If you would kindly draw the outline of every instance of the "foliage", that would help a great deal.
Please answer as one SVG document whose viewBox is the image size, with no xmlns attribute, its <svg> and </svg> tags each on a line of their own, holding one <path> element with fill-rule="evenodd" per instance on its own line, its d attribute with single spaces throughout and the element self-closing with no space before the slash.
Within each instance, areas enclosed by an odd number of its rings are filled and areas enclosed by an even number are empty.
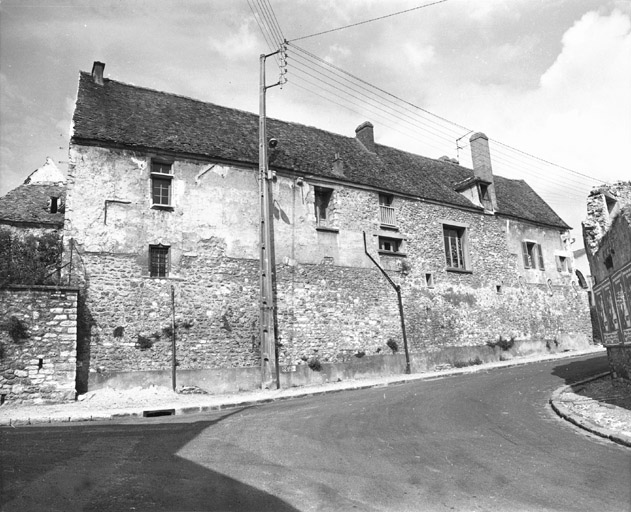
<svg viewBox="0 0 631 512">
<path fill-rule="evenodd" d="M 499 340 L 497 341 L 491 341 L 487 342 L 487 346 L 493 348 L 497 346 L 504 351 L 506 351 L 513 347 L 516 338 L 512 336 L 508 339 L 507 339 L 500 335 Z"/>
<path fill-rule="evenodd" d="M 308 360 L 308 366 L 311 370 L 316 371 L 321 371 L 322 367 L 321 363 L 317 357 L 313 357 Z"/>
<path fill-rule="evenodd" d="M 470 366 L 479 365 L 483 364 L 483 362 L 479 357 L 478 355 L 474 360 L 462 361 L 458 361 L 454 362 L 453 366 L 457 368 L 461 368 Z"/>
<path fill-rule="evenodd" d="M 54 284 L 56 279 L 55 270 L 59 265 L 61 258 L 61 244 L 58 235 L 54 233 L 48 233 L 40 236 L 28 235 L 21 237 L 4 228 L 0 230 L 0 285 L 16 284 L 31 285 Z"/>
<path fill-rule="evenodd" d="M 397 352 L 398 350 L 398 345 L 396 341 L 394 339 L 390 338 L 387 342 L 387 346 L 392 350 L 393 354 Z"/>
<path fill-rule="evenodd" d="M 21 342 L 29 337 L 28 329 L 24 323 L 21 320 L 14 316 L 11 316 L 6 324 L 3 325 L 3 329 L 6 330 L 9 335 L 16 344 Z"/>
<path fill-rule="evenodd" d="M 123 326 L 119 326 L 115 328 L 113 332 L 113 337 L 116 338 L 122 338 L 124 334 L 124 328 Z"/>
<path fill-rule="evenodd" d="M 137 345 L 141 350 L 145 350 L 149 349 L 153 346 L 154 342 L 151 338 L 139 334 L 137 338 Z"/>
</svg>

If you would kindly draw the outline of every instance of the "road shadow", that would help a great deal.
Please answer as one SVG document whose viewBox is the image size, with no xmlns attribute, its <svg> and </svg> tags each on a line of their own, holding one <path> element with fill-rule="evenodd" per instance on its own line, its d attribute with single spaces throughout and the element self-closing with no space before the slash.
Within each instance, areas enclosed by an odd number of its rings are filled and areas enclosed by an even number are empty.
<svg viewBox="0 0 631 512">
<path fill-rule="evenodd" d="M 80 425 L 69 427 L 0 429 L 1 475 L 0 511 L 48 510 L 73 511 L 167 510 L 172 511 L 266 511 L 293 512 L 297 509 L 280 499 L 259 489 L 185 459 L 177 455 L 180 449 L 206 430 L 229 417 L 241 413 L 243 408 L 225 414 L 216 420 L 185 423 L 126 425 Z M 212 453 L 204 453 L 205 460 L 212 460 Z M 212 442 L 205 446 L 212 452 Z"/>
<path fill-rule="evenodd" d="M 553 367 L 552 374 L 564 379 L 565 383 L 571 386 L 571 391 L 579 395 L 593 399 L 603 404 L 607 404 L 631 410 L 631 386 L 627 386 L 613 382 L 610 375 L 584 383 L 576 383 L 610 371 L 607 356 L 603 355 L 585 360 L 573 361 Z"/>
<path fill-rule="evenodd" d="M 610 371 L 608 361 L 606 355 L 597 355 L 592 357 L 569 361 L 570 362 L 563 362 L 552 369 L 552 375 L 559 377 L 568 385 L 572 384 L 578 381 L 583 380 L 602 373 Z"/>
</svg>

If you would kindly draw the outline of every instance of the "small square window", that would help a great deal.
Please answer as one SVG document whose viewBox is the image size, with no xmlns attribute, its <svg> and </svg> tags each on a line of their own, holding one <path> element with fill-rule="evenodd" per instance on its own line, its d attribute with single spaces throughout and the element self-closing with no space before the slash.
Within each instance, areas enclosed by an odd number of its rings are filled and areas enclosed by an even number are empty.
<svg viewBox="0 0 631 512">
<path fill-rule="evenodd" d="M 394 253 L 400 253 L 401 245 L 402 240 L 398 239 L 379 236 L 379 251 L 383 252 Z"/>
<path fill-rule="evenodd" d="M 151 277 L 167 277 L 169 269 L 169 246 L 157 245 L 152 245 L 149 249 L 149 271 Z"/>
<path fill-rule="evenodd" d="M 443 229 L 446 264 L 448 269 L 467 270 L 467 262 L 466 258 L 467 252 L 467 233 L 466 228 L 454 226 L 444 225 Z"/>
<path fill-rule="evenodd" d="M 330 206 L 333 190 L 331 189 L 320 187 L 314 187 L 315 201 L 315 215 L 317 224 L 326 226 L 330 219 Z"/>
</svg>

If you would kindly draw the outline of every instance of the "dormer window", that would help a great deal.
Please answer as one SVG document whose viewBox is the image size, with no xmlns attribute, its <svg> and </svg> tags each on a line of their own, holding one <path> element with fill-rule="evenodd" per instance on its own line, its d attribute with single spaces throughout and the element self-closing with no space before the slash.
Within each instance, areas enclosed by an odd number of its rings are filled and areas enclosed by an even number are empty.
<svg viewBox="0 0 631 512">
<path fill-rule="evenodd" d="M 157 207 L 164 207 L 168 208 L 172 207 L 172 182 L 173 178 L 172 169 L 172 165 L 173 164 L 161 161 L 151 161 L 151 186 L 152 206 Z"/>
<path fill-rule="evenodd" d="M 492 202 L 489 190 L 489 184 L 480 182 L 478 185 L 479 196 L 481 205 L 487 210 L 493 210 Z"/>
</svg>

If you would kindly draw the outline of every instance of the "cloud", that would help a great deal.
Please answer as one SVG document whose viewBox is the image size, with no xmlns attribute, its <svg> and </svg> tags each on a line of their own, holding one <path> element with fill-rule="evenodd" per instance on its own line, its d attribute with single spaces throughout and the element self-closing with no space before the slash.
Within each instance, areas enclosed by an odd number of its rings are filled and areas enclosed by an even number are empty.
<svg viewBox="0 0 631 512">
<path fill-rule="evenodd" d="M 208 41 L 210 48 L 226 57 L 241 59 L 246 58 L 251 59 L 252 55 L 256 55 L 257 51 L 260 47 L 256 31 L 255 33 L 252 26 L 256 22 L 251 18 L 243 21 L 236 32 L 232 31 L 228 37 L 216 34 L 209 36 Z"/>
</svg>

